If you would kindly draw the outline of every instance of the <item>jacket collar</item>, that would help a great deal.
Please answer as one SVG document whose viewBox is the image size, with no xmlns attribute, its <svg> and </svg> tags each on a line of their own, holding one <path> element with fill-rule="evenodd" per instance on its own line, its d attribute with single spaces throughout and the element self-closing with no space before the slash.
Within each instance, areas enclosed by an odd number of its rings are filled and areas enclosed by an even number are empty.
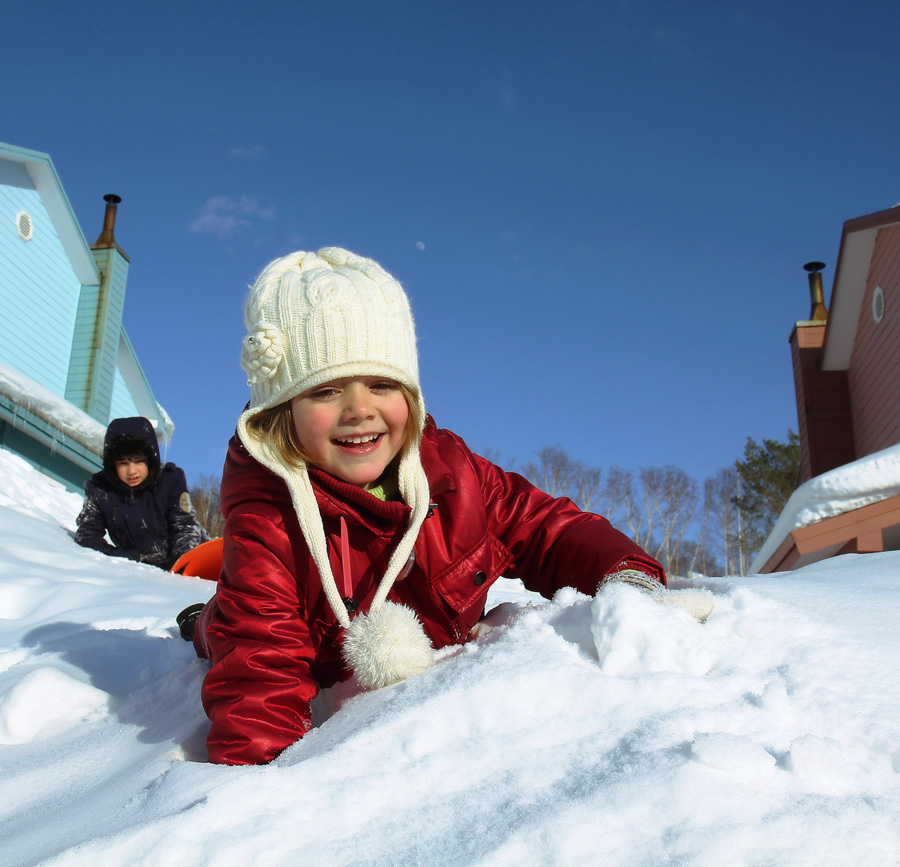
<svg viewBox="0 0 900 867">
<path fill-rule="evenodd" d="M 437 427 L 430 414 L 427 418 L 420 451 L 422 463 L 432 496 L 455 490 L 456 486 L 451 469 L 442 459 L 437 444 Z"/>
</svg>

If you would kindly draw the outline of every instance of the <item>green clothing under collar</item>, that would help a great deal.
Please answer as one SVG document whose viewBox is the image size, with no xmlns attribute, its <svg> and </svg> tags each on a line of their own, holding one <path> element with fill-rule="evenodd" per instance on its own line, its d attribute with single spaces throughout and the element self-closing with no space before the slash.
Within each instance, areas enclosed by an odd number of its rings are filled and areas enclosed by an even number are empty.
<svg viewBox="0 0 900 867">
<path fill-rule="evenodd" d="M 399 486 L 395 476 L 392 474 L 388 477 L 383 477 L 378 485 L 371 488 L 367 489 L 370 494 L 385 502 L 399 500 Z"/>
</svg>

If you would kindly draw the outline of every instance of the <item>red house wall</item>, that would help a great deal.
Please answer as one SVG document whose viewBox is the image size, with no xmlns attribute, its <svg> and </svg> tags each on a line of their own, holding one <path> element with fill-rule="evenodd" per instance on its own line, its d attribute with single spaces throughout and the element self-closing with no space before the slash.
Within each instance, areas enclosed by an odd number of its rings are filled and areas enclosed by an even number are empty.
<svg viewBox="0 0 900 867">
<path fill-rule="evenodd" d="M 853 436 L 848 379 L 845 371 L 822 371 L 823 342 L 825 325 L 802 325 L 798 323 L 791 337 L 791 346 L 797 404 L 798 430 L 801 446 L 801 462 L 798 475 L 799 483 L 856 459 Z"/>
<path fill-rule="evenodd" d="M 847 372 L 853 416 L 854 436 L 857 457 L 862 457 L 900 442 L 900 224 L 878 230 L 849 367 Z M 882 322 L 875 324 L 872 313 L 872 301 L 875 288 L 880 285 L 884 293 L 885 307 Z"/>
</svg>

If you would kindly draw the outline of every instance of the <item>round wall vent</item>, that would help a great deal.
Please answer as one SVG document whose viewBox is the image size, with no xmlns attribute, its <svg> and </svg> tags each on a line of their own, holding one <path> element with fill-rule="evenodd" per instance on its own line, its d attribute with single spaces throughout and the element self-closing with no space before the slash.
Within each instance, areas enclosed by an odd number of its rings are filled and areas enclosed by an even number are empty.
<svg viewBox="0 0 900 867">
<path fill-rule="evenodd" d="M 874 291 L 872 302 L 872 313 L 874 322 L 877 324 L 881 322 L 883 318 L 885 310 L 885 304 L 884 293 L 881 287 L 877 286 Z"/>
<path fill-rule="evenodd" d="M 33 235 L 33 223 L 32 219 L 28 213 L 24 211 L 20 211 L 16 216 L 16 226 L 19 237 L 24 241 L 30 241 Z"/>
</svg>

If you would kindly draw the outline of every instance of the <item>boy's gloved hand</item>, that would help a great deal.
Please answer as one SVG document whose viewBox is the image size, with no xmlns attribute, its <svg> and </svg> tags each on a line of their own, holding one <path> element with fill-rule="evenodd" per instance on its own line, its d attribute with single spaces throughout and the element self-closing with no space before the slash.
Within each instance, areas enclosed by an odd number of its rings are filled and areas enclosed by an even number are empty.
<svg viewBox="0 0 900 867">
<path fill-rule="evenodd" d="M 668 604 L 681 607 L 701 623 L 705 622 L 714 607 L 713 595 L 709 591 L 698 589 L 669 590 L 662 585 L 660 581 L 647 574 L 635 569 L 622 569 L 605 577 L 600 583 L 598 592 L 611 583 L 623 583 L 631 585 L 649 593 L 654 600 L 661 604 Z"/>
</svg>

